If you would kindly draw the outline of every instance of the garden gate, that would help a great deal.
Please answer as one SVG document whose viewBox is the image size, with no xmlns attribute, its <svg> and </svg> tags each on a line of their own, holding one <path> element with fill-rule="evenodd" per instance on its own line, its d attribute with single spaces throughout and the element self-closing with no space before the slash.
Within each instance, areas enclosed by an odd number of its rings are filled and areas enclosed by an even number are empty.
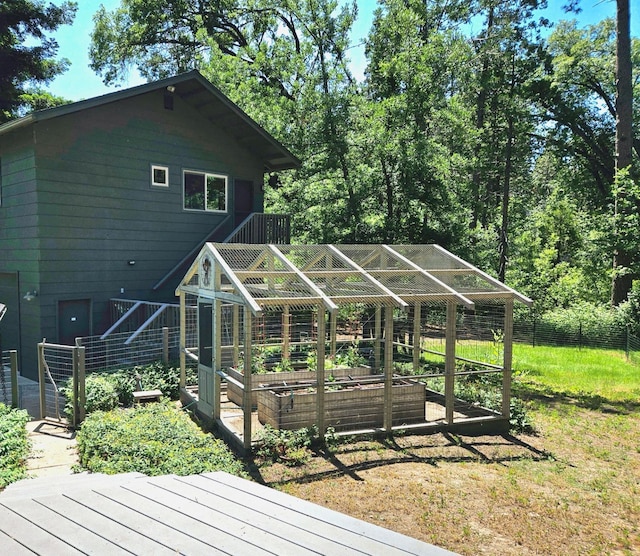
<svg viewBox="0 0 640 556">
<path fill-rule="evenodd" d="M 72 346 L 48 343 L 44 340 L 38 346 L 38 359 L 40 394 L 40 418 L 45 419 L 55 419 L 59 421 L 67 421 L 72 428 L 78 426 L 84 418 L 85 398 L 85 348 L 80 346 Z M 73 394 L 72 409 L 67 417 L 65 413 L 66 398 L 62 391 L 64 387 Z"/>
</svg>

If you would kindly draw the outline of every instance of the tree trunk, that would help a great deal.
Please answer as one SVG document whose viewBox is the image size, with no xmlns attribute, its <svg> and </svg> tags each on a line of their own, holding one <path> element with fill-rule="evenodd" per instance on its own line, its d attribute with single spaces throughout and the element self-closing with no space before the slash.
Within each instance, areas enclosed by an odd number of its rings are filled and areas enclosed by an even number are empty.
<svg viewBox="0 0 640 556">
<path fill-rule="evenodd" d="M 633 114 L 632 109 L 633 99 L 629 1 L 630 0 L 617 0 L 616 68 L 616 133 L 615 146 L 616 150 L 615 167 L 616 174 L 631 165 L 633 148 L 632 123 Z M 613 305 L 617 305 L 626 299 L 632 286 L 633 276 L 629 271 L 623 270 L 631 267 L 634 261 L 632 253 L 623 245 L 616 245 L 613 262 L 614 274 L 612 285 L 611 301 Z M 618 218 L 618 197 L 616 196 L 614 207 L 614 220 Z"/>
</svg>

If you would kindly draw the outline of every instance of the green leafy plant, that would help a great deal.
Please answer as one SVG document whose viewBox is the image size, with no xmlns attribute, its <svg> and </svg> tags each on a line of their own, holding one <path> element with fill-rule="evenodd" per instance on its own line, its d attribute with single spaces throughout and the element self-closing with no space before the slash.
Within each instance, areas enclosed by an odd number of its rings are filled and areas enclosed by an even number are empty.
<svg viewBox="0 0 640 556">
<path fill-rule="evenodd" d="M 86 399 L 85 410 L 87 414 L 100 410 L 108 411 L 119 406 L 128 407 L 132 405 L 134 401 L 133 392 L 139 388 L 143 390 L 160 390 L 165 398 L 174 399 L 179 397 L 180 367 L 157 362 L 151 364 L 113 371 L 90 373 L 85 379 L 85 395 Z M 69 417 L 73 414 L 72 399 L 72 383 L 70 379 L 61 388 L 61 392 L 66 398 L 65 413 Z M 193 367 L 186 367 L 186 384 L 197 384 L 197 370 Z"/>
<path fill-rule="evenodd" d="M 358 344 L 355 340 L 346 350 L 340 350 L 336 355 L 335 361 L 337 365 L 343 365 L 347 367 L 357 367 L 366 364 L 366 360 L 360 353 Z"/>
<path fill-rule="evenodd" d="M 296 430 L 290 430 L 276 429 L 269 425 L 267 425 L 259 431 L 257 436 L 258 446 L 256 453 L 258 457 L 271 462 L 281 462 L 291 466 L 303 465 L 311 458 L 311 452 L 310 448 L 314 442 L 318 442 L 318 431 L 315 426 Z"/>
<path fill-rule="evenodd" d="M 30 418 L 26 410 L 12 409 L 0 402 L 0 490 L 5 488 L 8 484 L 27 477 L 27 468 L 26 463 L 30 449 L 26 425 Z"/>
<path fill-rule="evenodd" d="M 289 358 L 283 358 L 282 360 L 277 363 L 273 369 L 274 372 L 291 372 L 295 370 L 291 361 Z"/>
<path fill-rule="evenodd" d="M 86 418 L 78 432 L 77 441 L 80 469 L 103 473 L 112 474 L 136 471 L 151 476 L 173 473 L 179 475 L 187 475 L 219 470 L 241 476 L 245 475 L 244 466 L 221 440 L 201 431 L 188 415 L 167 403 L 139 405 L 133 408 L 94 412 Z"/>
</svg>

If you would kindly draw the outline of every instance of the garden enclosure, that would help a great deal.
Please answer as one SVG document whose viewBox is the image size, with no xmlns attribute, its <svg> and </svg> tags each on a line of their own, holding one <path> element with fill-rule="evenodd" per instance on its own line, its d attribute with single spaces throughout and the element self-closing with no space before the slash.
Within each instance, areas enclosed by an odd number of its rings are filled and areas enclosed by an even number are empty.
<svg viewBox="0 0 640 556">
<path fill-rule="evenodd" d="M 530 304 L 530 300 L 437 245 L 271 245 L 206 243 L 178 288 L 181 308 L 181 366 L 190 358 L 198 361 L 197 408 L 242 449 L 249 451 L 257 430 L 265 424 L 280 428 L 296 428 L 314 425 L 322 435 L 328 427 L 347 432 L 391 431 L 397 428 L 472 425 L 509 426 L 513 301 Z M 187 307 L 197 303 L 197 347 L 187 342 Z M 465 330 L 474 328 L 473 339 L 465 340 Z"/>
</svg>

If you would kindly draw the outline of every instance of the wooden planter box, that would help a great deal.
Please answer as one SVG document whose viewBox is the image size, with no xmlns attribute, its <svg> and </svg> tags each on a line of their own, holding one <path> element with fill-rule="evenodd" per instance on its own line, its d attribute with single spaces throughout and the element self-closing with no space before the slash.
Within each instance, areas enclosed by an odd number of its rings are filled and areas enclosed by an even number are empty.
<svg viewBox="0 0 640 556">
<path fill-rule="evenodd" d="M 256 389 L 269 384 L 277 384 L 303 382 L 312 382 L 316 380 L 316 371 L 302 370 L 287 372 L 271 372 L 255 374 L 252 375 L 252 408 L 255 409 L 258 405 Z M 350 376 L 363 376 L 372 374 L 371 368 L 367 366 L 361 366 L 357 367 L 336 367 L 325 371 L 325 376 L 333 376 L 336 378 L 346 378 Z M 227 382 L 227 396 L 230 401 L 240 406 L 243 406 L 243 389 L 232 382 Z M 243 373 L 234 368 L 229 368 L 227 374 L 238 382 L 243 383 L 244 379 Z"/>
<path fill-rule="evenodd" d="M 383 426 L 384 405 L 384 384 L 378 383 L 332 391 L 325 391 L 325 426 L 332 427 L 337 431 L 376 428 Z M 267 386 L 258 392 L 258 417 L 261 423 L 268 424 L 277 429 L 295 429 L 311 426 L 316 423 L 316 393 L 303 390 L 272 390 Z M 424 421 L 426 396 L 424 383 L 408 380 L 393 384 L 393 413 L 392 424 L 399 425 Z"/>
</svg>

